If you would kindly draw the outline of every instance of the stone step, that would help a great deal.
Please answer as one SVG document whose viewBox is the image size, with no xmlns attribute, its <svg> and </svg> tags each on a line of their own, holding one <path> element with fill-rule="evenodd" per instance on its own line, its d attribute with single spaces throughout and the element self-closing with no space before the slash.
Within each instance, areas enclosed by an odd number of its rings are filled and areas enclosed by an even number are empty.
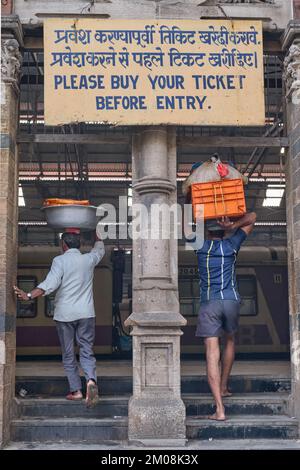
<svg viewBox="0 0 300 470">
<path fill-rule="evenodd" d="M 95 443 L 126 440 L 128 437 L 128 427 L 127 418 L 122 417 L 116 418 L 103 418 L 99 419 L 89 418 L 77 418 L 30 418 L 13 420 L 11 426 L 11 440 L 16 441 L 39 442 L 55 442 L 60 441 L 88 443 Z"/>
<path fill-rule="evenodd" d="M 225 422 L 219 422 L 199 417 L 189 417 L 187 420 L 187 439 L 250 439 L 254 438 L 261 439 L 271 439 L 275 438 L 286 439 L 298 438 L 298 425 L 297 420 L 286 416 L 276 416 L 262 415 L 258 416 L 248 415 L 238 415 L 230 417 Z"/>
<path fill-rule="evenodd" d="M 104 442 L 127 440 L 127 418 L 113 418 L 103 418 L 99 419 L 91 418 L 46 418 L 42 419 L 36 418 L 17 419 L 12 421 L 11 434 L 12 441 L 39 442 L 53 442 L 62 441 L 69 442 L 94 443 L 100 444 Z M 255 416 L 244 415 L 231 417 L 226 422 L 218 422 L 196 417 L 187 419 L 187 439 L 242 439 L 261 438 L 269 439 L 273 438 L 288 439 L 298 438 L 298 426 L 296 420 L 283 416 L 271 416 L 267 415 Z"/>
<path fill-rule="evenodd" d="M 129 396 L 102 396 L 100 401 L 96 407 L 92 409 L 87 409 L 85 405 L 84 401 L 78 402 L 69 401 L 64 398 L 32 398 L 18 399 L 19 416 L 28 417 L 91 417 L 96 418 L 120 416 L 127 416 L 128 412 L 128 404 Z M 227 415 L 248 414 L 278 415 L 287 413 L 287 407 L 288 393 L 262 393 L 260 394 L 252 394 L 236 395 L 224 399 Z M 207 394 L 198 395 L 186 394 L 182 396 L 185 403 L 188 416 L 212 414 L 214 407 L 212 396 Z"/>
<path fill-rule="evenodd" d="M 23 376 L 16 376 L 16 395 L 18 396 L 20 389 L 25 389 L 29 396 L 47 396 L 51 397 L 58 396 L 62 396 L 68 393 L 68 384 L 65 377 L 57 376 L 39 376 L 33 377 Z M 289 378 L 275 378 L 268 376 L 243 376 L 233 375 L 230 381 L 230 387 L 234 393 L 283 392 L 289 392 L 291 383 Z M 130 395 L 132 392 L 132 377 L 116 376 L 101 376 L 98 380 L 101 395 L 121 395 L 126 394 Z M 206 376 L 186 376 L 182 377 L 181 382 L 182 393 L 209 393 L 209 388 Z M 82 381 L 83 385 L 84 388 L 84 381 Z"/>
<path fill-rule="evenodd" d="M 229 387 L 233 393 L 256 393 L 279 392 L 289 392 L 291 387 L 291 382 L 289 378 L 276 378 L 269 376 L 257 376 L 235 375 L 230 378 Z M 209 393 L 209 387 L 206 376 L 191 376 L 187 377 L 182 377 L 181 388 L 183 394 L 188 393 Z"/>
<path fill-rule="evenodd" d="M 268 393 L 236 394 L 231 397 L 224 398 L 225 409 L 228 416 L 235 415 L 282 415 L 287 414 L 288 406 L 288 393 L 276 392 Z M 183 399 L 185 403 L 187 416 L 203 416 L 208 415 L 215 411 L 215 407 L 213 399 L 211 395 L 203 394 L 204 395 L 183 394 Z"/>
<path fill-rule="evenodd" d="M 129 396 L 103 396 L 94 408 L 90 409 L 86 407 L 84 400 L 78 402 L 66 400 L 65 398 L 34 398 L 18 399 L 18 408 L 19 416 L 24 417 L 49 417 L 53 418 L 58 417 L 71 418 L 75 417 L 90 418 L 106 418 L 123 417 L 128 415 L 128 406 Z"/>
<path fill-rule="evenodd" d="M 180 448 L 176 446 L 171 447 L 167 450 L 178 450 L 185 454 L 185 450 L 190 453 L 193 450 L 201 451 L 205 450 L 214 451 L 242 450 L 263 451 L 274 451 L 300 450 L 300 444 L 299 439 L 257 439 L 222 439 L 198 440 L 194 439 L 187 442 L 186 447 Z M 5 448 L 5 450 L 23 450 L 54 451 L 52 450 L 79 451 L 78 443 L 74 442 L 39 442 L 17 441 L 11 441 Z M 90 443 L 86 442 L 80 444 L 80 452 L 89 451 L 106 451 L 110 450 L 114 452 L 117 451 L 120 455 L 124 455 L 124 451 L 141 451 L 141 446 L 135 443 L 130 444 L 126 441 L 112 441 L 101 443 Z M 158 450 L 158 454 L 161 449 L 153 446 L 142 447 L 142 450 Z M 202 458 L 201 463 L 204 463 Z"/>
</svg>

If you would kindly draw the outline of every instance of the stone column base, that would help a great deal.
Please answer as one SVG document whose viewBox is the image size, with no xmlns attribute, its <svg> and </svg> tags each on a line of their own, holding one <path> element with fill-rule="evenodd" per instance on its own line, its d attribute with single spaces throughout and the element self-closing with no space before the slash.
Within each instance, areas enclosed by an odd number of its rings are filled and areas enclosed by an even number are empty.
<svg viewBox="0 0 300 470">
<path fill-rule="evenodd" d="M 180 394 L 180 337 L 182 333 L 178 324 L 185 322 L 179 315 L 173 312 L 172 316 L 174 324 L 166 326 L 164 320 L 171 323 L 170 316 L 167 312 L 162 312 L 157 316 L 156 327 L 144 325 L 147 320 L 142 320 L 143 326 L 133 326 L 133 349 L 135 360 L 133 374 L 133 395 L 129 402 L 129 428 L 128 433 L 129 441 L 139 442 L 146 445 L 166 446 L 167 445 L 184 446 L 186 433 L 185 424 L 186 410 Z M 132 314 L 131 323 L 135 322 L 142 315 L 138 314 Z M 150 320 L 153 315 L 149 314 Z"/>
<path fill-rule="evenodd" d="M 170 396 L 166 393 L 162 392 L 155 397 L 136 398 L 132 397 L 129 402 L 129 431 L 128 436 L 130 443 L 139 443 L 145 446 L 170 447 L 174 446 L 179 447 L 185 446 L 186 442 L 185 435 L 185 406 L 181 399 Z M 153 437 L 157 434 L 157 438 Z"/>
</svg>

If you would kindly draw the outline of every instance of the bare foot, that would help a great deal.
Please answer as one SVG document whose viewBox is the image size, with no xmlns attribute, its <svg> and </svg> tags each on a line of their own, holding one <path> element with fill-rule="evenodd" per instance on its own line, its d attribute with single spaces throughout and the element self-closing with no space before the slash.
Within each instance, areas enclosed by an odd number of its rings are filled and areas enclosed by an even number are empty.
<svg viewBox="0 0 300 470">
<path fill-rule="evenodd" d="M 74 392 L 70 392 L 66 397 L 67 400 L 74 400 L 74 401 L 78 400 L 82 400 L 83 399 L 83 395 L 82 395 L 81 391 L 78 391 Z"/>
<path fill-rule="evenodd" d="M 221 392 L 221 396 L 224 397 L 228 397 L 232 396 L 232 394 L 229 390 L 225 390 Z"/>
<path fill-rule="evenodd" d="M 96 383 L 90 380 L 87 384 L 86 399 L 86 406 L 89 408 L 94 407 L 98 402 L 99 401 L 98 388 Z"/>
<path fill-rule="evenodd" d="M 208 419 L 212 420 L 221 421 L 225 421 L 226 419 L 224 412 L 223 413 L 219 412 L 216 412 L 212 415 L 208 416 Z"/>
</svg>

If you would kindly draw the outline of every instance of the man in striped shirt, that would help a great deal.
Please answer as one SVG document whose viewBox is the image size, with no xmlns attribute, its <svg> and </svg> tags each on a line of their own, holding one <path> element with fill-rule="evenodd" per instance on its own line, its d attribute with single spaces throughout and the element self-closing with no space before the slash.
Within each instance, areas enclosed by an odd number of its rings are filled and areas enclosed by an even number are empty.
<svg viewBox="0 0 300 470">
<path fill-rule="evenodd" d="M 237 255 L 241 245 L 253 229 L 256 219 L 256 213 L 247 213 L 241 218 L 232 223 L 228 217 L 223 218 L 216 223 L 208 222 L 207 227 L 208 236 L 201 249 L 197 251 L 199 273 L 200 277 L 200 306 L 196 336 L 203 337 L 205 342 L 208 381 L 216 404 L 216 412 L 208 418 L 216 420 L 225 420 L 225 412 L 222 397 L 231 395 L 228 389 L 228 381 L 234 359 L 235 349 L 235 334 L 238 327 L 240 298 L 237 288 L 235 269 Z M 219 338 L 225 334 L 225 346 L 223 354 L 221 371 L 219 366 L 220 358 Z"/>
</svg>

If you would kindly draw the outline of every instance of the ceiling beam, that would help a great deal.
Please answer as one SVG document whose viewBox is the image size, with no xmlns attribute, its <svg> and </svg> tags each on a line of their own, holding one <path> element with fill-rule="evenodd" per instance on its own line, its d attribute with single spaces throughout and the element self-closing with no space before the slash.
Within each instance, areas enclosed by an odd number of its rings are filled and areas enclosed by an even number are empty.
<svg viewBox="0 0 300 470">
<path fill-rule="evenodd" d="M 177 145 L 187 147 L 209 147 L 214 148 L 218 147 L 247 148 L 277 148 L 289 146 L 289 141 L 287 137 L 268 137 L 228 136 L 187 136 L 177 138 Z M 31 143 L 68 144 L 90 144 L 107 145 L 119 144 L 129 145 L 131 140 L 129 136 L 120 136 L 114 135 L 110 137 L 106 137 L 96 134 L 18 134 L 18 143 Z"/>
<path fill-rule="evenodd" d="M 102 145 L 121 144 L 125 144 L 125 145 L 130 143 L 130 136 L 119 136 L 115 135 L 110 137 L 104 137 L 100 135 L 96 134 L 52 134 L 18 134 L 18 143 L 29 143 L 33 142 L 37 143 L 68 144 L 98 144 Z"/>
<path fill-rule="evenodd" d="M 285 137 L 268 137 L 228 136 L 208 136 L 192 137 L 188 136 L 178 138 L 177 145 L 188 147 L 210 147 L 214 148 L 218 147 L 247 148 L 254 148 L 261 147 L 265 148 L 276 147 L 278 148 L 283 147 L 289 147 L 289 139 Z"/>
</svg>

